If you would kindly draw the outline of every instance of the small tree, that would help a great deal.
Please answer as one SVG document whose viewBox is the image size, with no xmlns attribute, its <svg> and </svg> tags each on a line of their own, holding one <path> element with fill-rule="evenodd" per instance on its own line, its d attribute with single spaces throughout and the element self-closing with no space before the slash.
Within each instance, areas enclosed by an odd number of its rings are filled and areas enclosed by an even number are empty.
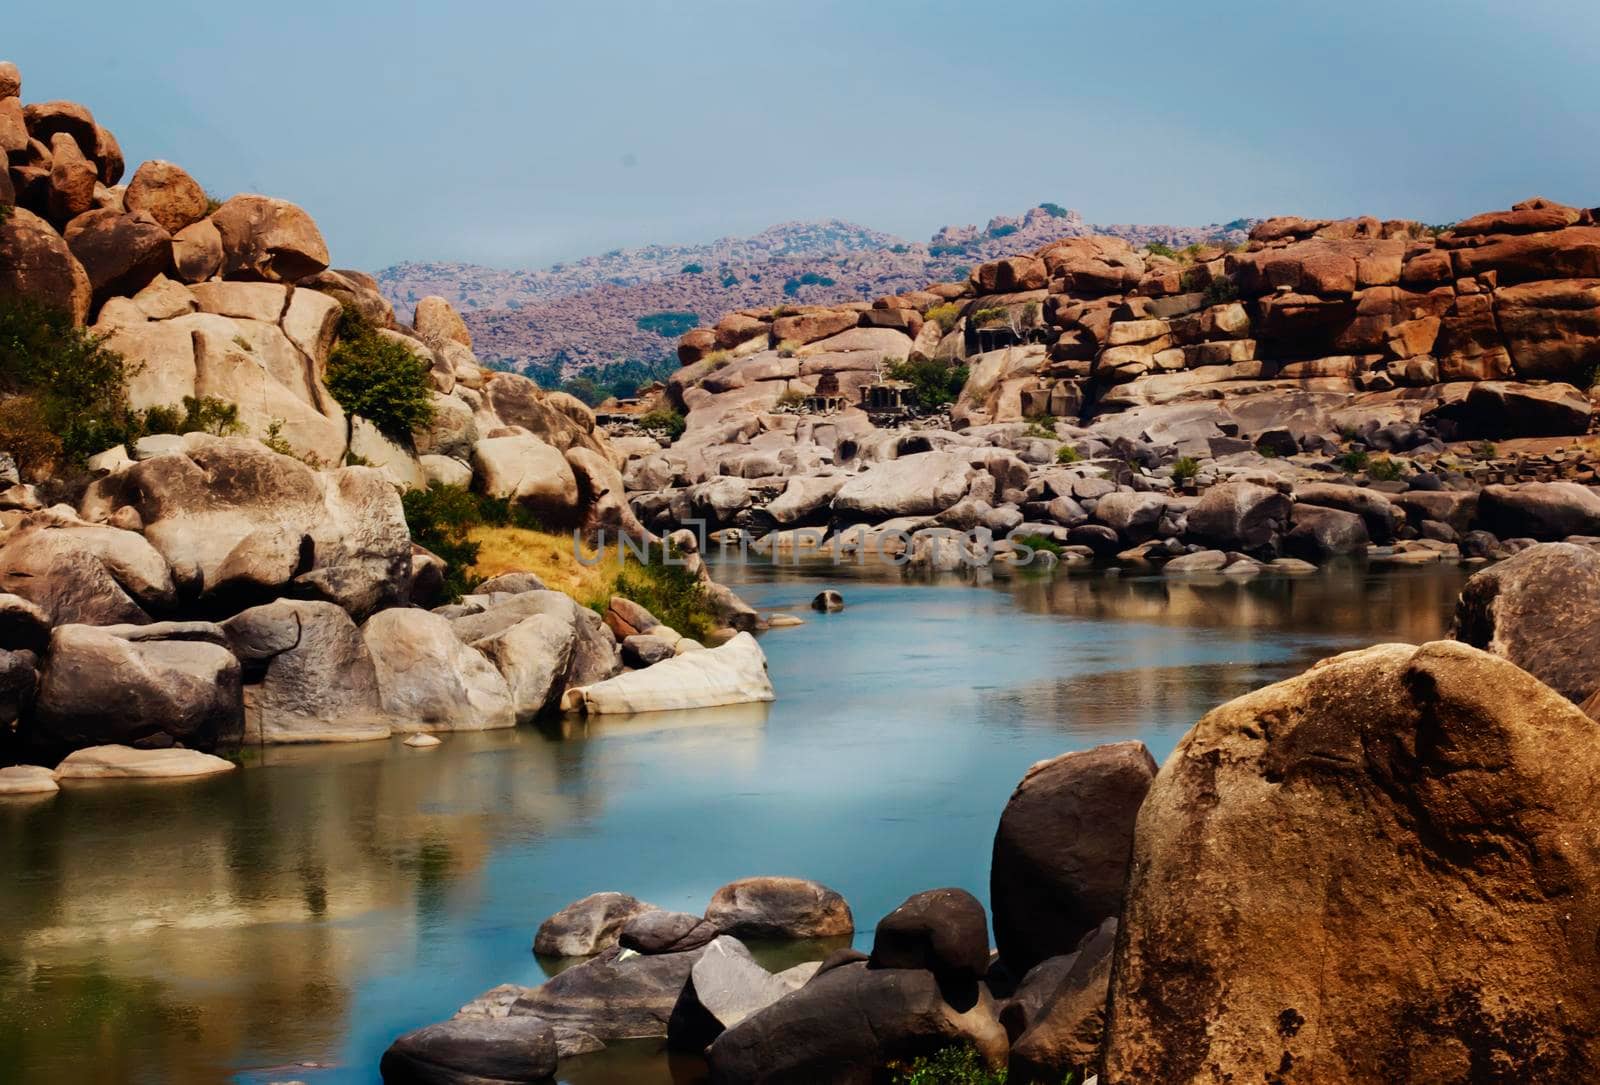
<svg viewBox="0 0 1600 1085">
<path fill-rule="evenodd" d="M 393 440 L 409 445 L 414 431 L 430 424 L 434 416 L 430 366 L 406 344 L 384 336 L 353 307 L 346 307 L 340 321 L 339 341 L 330 358 L 326 383 L 330 392 L 346 411 L 364 417 Z"/>
</svg>

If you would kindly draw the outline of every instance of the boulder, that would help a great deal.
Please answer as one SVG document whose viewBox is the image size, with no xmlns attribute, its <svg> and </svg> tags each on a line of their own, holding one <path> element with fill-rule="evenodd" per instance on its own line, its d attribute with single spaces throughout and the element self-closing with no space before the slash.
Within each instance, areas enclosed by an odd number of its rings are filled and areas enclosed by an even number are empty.
<svg viewBox="0 0 1600 1085">
<path fill-rule="evenodd" d="M 627 919 L 617 937 L 617 944 L 626 949 L 645 954 L 680 952 L 706 945 L 718 937 L 719 932 L 714 924 L 700 916 L 656 909 L 643 911 Z"/>
<path fill-rule="evenodd" d="M 426 611 L 398 608 L 379 612 L 363 625 L 362 634 L 376 667 L 380 703 L 388 716 L 408 729 L 428 731 L 481 730 L 514 726 L 517 716 L 508 685 L 497 669 L 481 654 L 459 641 L 448 619 Z"/>
<path fill-rule="evenodd" d="M 171 240 L 169 233 L 146 213 L 123 213 L 111 209 L 90 211 L 73 219 L 66 228 L 65 240 L 89 277 L 94 304 L 101 304 L 111 297 L 130 297 L 143 289 L 165 271 L 169 261 Z"/>
<path fill-rule="evenodd" d="M 190 640 L 131 640 L 110 629 L 68 624 L 55 628 L 39 679 L 32 733 L 35 747 L 45 751 L 61 751 L 105 744 L 123 744 L 150 749 L 179 745 L 195 749 L 211 749 L 221 740 L 237 739 L 242 729 L 240 665 L 231 652 L 217 644 Z"/>
<path fill-rule="evenodd" d="M 1370 540 L 1363 517 L 1353 512 L 1307 504 L 1294 504 L 1291 514 L 1291 529 L 1284 539 L 1284 549 L 1292 556 L 1314 562 L 1337 556 L 1364 553 Z"/>
<path fill-rule="evenodd" d="M 1096 502 L 1093 513 L 1095 519 L 1128 541 L 1136 543 L 1151 539 L 1156 533 L 1168 502 L 1159 494 L 1120 491 L 1103 495 Z"/>
<path fill-rule="evenodd" d="M 90 309 L 92 290 L 88 275 L 63 238 L 43 219 L 22 207 L 14 207 L 0 222 L 0 297 L 21 297 L 67 313 L 79 324 L 85 321 Z"/>
<path fill-rule="evenodd" d="M 996 945 L 1009 971 L 1019 976 L 1049 957 L 1072 952 L 1080 940 L 1106 917 L 1120 915 L 1132 844 L 1134 821 L 1158 766 L 1140 741 L 1128 741 L 1065 754 L 1033 765 L 1018 784 L 1002 813 L 995 837 L 990 872 L 990 895 Z"/>
<path fill-rule="evenodd" d="M 817 594 L 812 600 L 810 605 L 813 610 L 826 613 L 834 613 L 844 610 L 845 604 L 842 596 L 837 590 L 827 589 Z"/>
<path fill-rule="evenodd" d="M 1449 414 L 1461 428 L 1461 436 L 1495 439 L 1548 436 L 1577 436 L 1587 433 L 1592 407 L 1587 395 L 1568 384 L 1533 385 L 1509 382 L 1485 381 L 1473 384 L 1463 401 L 1450 407 Z"/>
<path fill-rule="evenodd" d="M 1187 537 L 1196 543 L 1221 549 L 1243 551 L 1257 556 L 1276 554 L 1280 536 L 1287 530 L 1291 519 L 1291 501 L 1275 489 L 1246 482 L 1226 482 L 1208 489 L 1187 515 Z"/>
<path fill-rule="evenodd" d="M 66 133 L 58 133 L 49 138 L 50 163 L 47 180 L 46 207 L 50 219 L 55 223 L 62 224 L 94 208 L 95 187 L 98 182 L 98 171 L 94 162 L 79 151 L 77 144 Z"/>
<path fill-rule="evenodd" d="M 131 508 L 145 525 L 144 537 L 184 579 L 195 579 L 203 596 L 233 591 L 240 576 L 261 583 L 268 568 L 282 568 L 288 552 L 275 542 L 265 550 L 278 555 L 269 563 L 260 562 L 265 534 L 280 539 L 285 532 L 297 540 L 292 577 L 281 593 L 332 601 L 359 617 L 409 598 L 412 548 L 399 495 L 381 473 L 365 466 L 317 472 L 248 438 L 216 438 L 198 433 L 181 436 L 170 453 L 153 456 L 95 482 L 83 499 L 83 508 L 111 515 L 121 508 Z"/>
<path fill-rule="evenodd" d="M 483 654 L 506 680 L 518 722 L 528 722 L 559 701 L 562 690 L 561 679 L 570 669 L 578 632 L 568 617 L 555 614 L 536 614 L 492 635 L 473 642 L 472 647 Z"/>
<path fill-rule="evenodd" d="M 221 272 L 224 257 L 221 234 L 212 219 L 204 219 L 172 233 L 171 271 L 182 283 L 197 284 L 205 281 Z"/>
<path fill-rule="evenodd" d="M 1492 485 L 1484 487 L 1478 496 L 1477 521 L 1483 528 L 1501 538 L 1531 537 L 1540 540 L 1559 540 L 1575 535 L 1600 535 L 1600 498 L 1593 490 L 1573 482 L 1530 482 L 1516 485 Z"/>
<path fill-rule="evenodd" d="M 592 894 L 573 902 L 548 918 L 539 927 L 532 946 L 535 954 L 559 957 L 591 956 L 616 945 L 620 931 L 629 920 L 641 914 L 657 911 L 654 907 L 626 894 L 608 891 Z"/>
<path fill-rule="evenodd" d="M 717 938 L 709 944 L 694 965 L 668 1021 L 667 1040 L 669 1048 L 697 1053 L 701 1052 L 722 1033 L 790 993 L 790 987 L 751 959 L 744 947 L 730 938 Z"/>
<path fill-rule="evenodd" d="M 973 1001 L 958 1007 L 947 1002 L 933 973 L 912 969 L 873 969 L 857 961 L 822 970 L 801 988 L 726 1030 L 707 1050 L 711 1085 L 783 1085 L 800 1082 L 833 1085 L 874 1081 L 890 1062 L 909 1060 L 952 1046 L 971 1046 L 989 1069 L 1001 1069 L 1007 1056 L 1007 1040 L 986 987 L 978 986 Z"/>
<path fill-rule="evenodd" d="M 283 600 L 245 610 L 221 624 L 230 646 L 243 665 L 245 730 L 252 740 L 266 742 L 349 741 L 388 738 L 391 728 L 381 706 L 376 669 L 360 631 L 345 610 L 330 602 Z"/>
<path fill-rule="evenodd" d="M 562 710 L 598 714 L 613 714 L 703 708 L 774 700 L 774 692 L 767 672 L 765 656 L 754 637 L 743 631 L 724 644 L 710 650 L 690 652 L 641 671 L 628 672 L 593 684 L 568 689 L 562 700 Z"/>
<path fill-rule="evenodd" d="M 614 541 L 621 536 L 637 539 L 649 538 L 649 534 L 636 517 L 629 504 L 622 476 L 607 455 L 582 446 L 568 449 L 565 455 L 577 484 L 580 507 L 585 510 L 583 528 L 589 538 L 603 531 Z"/>
<path fill-rule="evenodd" d="M 965 497 L 976 474 L 966 458 L 954 453 L 933 451 L 913 454 L 875 465 L 862 474 L 850 478 L 835 494 L 832 505 L 835 516 L 875 523 L 903 516 L 932 516 L 944 511 Z"/>
<path fill-rule="evenodd" d="M 1110 980 L 1117 925 L 1116 918 L 1107 918 L 1084 937 L 1072 959 L 1072 964 L 1023 1033 L 1014 1041 L 1010 1056 L 1008 1083 L 1052 1085 L 1067 1079 L 1069 1074 L 1089 1070 L 1098 1065 L 1104 1030 L 1106 998 Z"/>
<path fill-rule="evenodd" d="M 1509 660 L 1573 702 L 1581 704 L 1600 688 L 1600 662 L 1591 648 L 1600 636 L 1600 554 L 1589 546 L 1541 542 L 1475 574 L 1464 586 L 1457 603 L 1451 635 L 1457 640 Z"/>
<path fill-rule="evenodd" d="M 1393 541 L 1396 532 L 1405 522 L 1405 513 L 1399 509 L 1381 492 L 1361 487 L 1335 484 L 1313 483 L 1296 487 L 1297 511 L 1299 506 L 1316 506 L 1341 510 L 1361 516 L 1371 541 L 1384 545 Z"/>
<path fill-rule="evenodd" d="M 989 964 L 988 922 L 982 904 L 966 890 L 947 888 L 916 893 L 882 919 L 876 929 L 868 967 L 884 969 L 926 969 L 944 980 L 975 981 L 987 972 Z"/>
<path fill-rule="evenodd" d="M 54 625 L 74 623 L 93 625 L 148 622 L 153 614 L 172 609 L 178 598 L 171 572 L 161 554 L 137 533 L 107 526 L 57 519 L 50 513 L 39 513 L 26 519 L 0 541 L 0 588 L 36 605 Z"/>
<path fill-rule="evenodd" d="M 1102 1082 L 1220 1081 L 1587 1081 L 1600 1063 L 1600 964 L 1593 931 L 1600 923 L 1600 858 L 1578 827 L 1588 824 L 1600 762 L 1594 723 L 1559 695 L 1507 661 L 1452 641 L 1422 645 L 1383 645 L 1334 657 L 1299 676 L 1241 697 L 1209 713 L 1184 737 L 1159 774 L 1139 814 L 1132 872 L 1112 971 Z"/>
<path fill-rule="evenodd" d="M 0 649 L 0 735 L 9 738 L 20 722 L 31 715 L 38 680 L 37 669 L 38 654 L 29 650 L 9 651 Z"/>
<path fill-rule="evenodd" d="M 579 507 L 579 495 L 576 477 L 562 452 L 537 437 L 524 435 L 483 438 L 473 449 L 473 464 L 483 491 L 491 496 L 515 501 L 538 513 L 558 518 L 570 517 Z"/>
<path fill-rule="evenodd" d="M 714 946 L 741 953 L 744 947 L 724 935 L 706 946 L 684 952 L 644 955 L 613 947 L 564 971 L 516 1000 L 509 1011 L 512 1016 L 535 1016 L 559 1027 L 576 1028 L 604 1041 L 666 1037 L 670 1018 L 695 963 Z"/>
<path fill-rule="evenodd" d="M 704 915 L 719 931 L 742 938 L 781 939 L 802 939 L 848 937 L 854 932 L 853 918 L 848 905 L 840 894 L 818 883 L 797 878 L 764 876 L 741 879 L 718 888 Z"/>
<path fill-rule="evenodd" d="M 1494 311 L 1497 326 L 1518 374 L 1522 378 L 1572 382 L 1588 381 L 1600 356 L 1600 278 L 1560 278 L 1494 290 Z"/>
<path fill-rule="evenodd" d="M 857 325 L 860 315 L 854 311 L 816 310 L 795 315 L 780 317 L 774 320 L 771 327 L 771 334 L 776 342 L 804 345 L 838 334 Z"/>
<path fill-rule="evenodd" d="M 315 223 L 306 212 L 290 202 L 258 195 L 245 194 L 230 198 L 210 216 L 220 235 L 223 254 L 222 272 L 225 278 L 292 283 L 326 269 L 329 262 L 327 246 Z"/>
<path fill-rule="evenodd" d="M 676 640 L 670 640 L 664 637 L 648 634 L 636 634 L 623 639 L 621 646 L 623 662 L 626 666 L 636 669 L 643 669 L 672 658 L 676 653 Z"/>
<path fill-rule="evenodd" d="M 60 790 L 55 778 L 53 770 L 42 766 L 30 765 L 16 765 L 0 768 L 0 799 L 12 796 L 30 796 L 52 794 Z"/>
<path fill-rule="evenodd" d="M 556 1070 L 558 1059 L 556 1035 L 551 1025 L 535 1017 L 504 1017 L 460 1016 L 401 1035 L 389 1046 L 381 1060 L 379 1069 L 384 1085 L 514 1085 L 550 1081 Z"/>
<path fill-rule="evenodd" d="M 559 591 L 531 590 L 520 587 L 513 597 L 492 604 L 484 611 L 453 619 L 454 633 L 466 644 L 475 644 L 535 615 L 552 615 L 560 618 L 575 631 L 571 661 L 559 684 L 564 688 L 597 683 L 616 674 L 620 666 L 615 639 L 600 617 L 587 607 L 580 606 L 569 596 Z"/>
<path fill-rule="evenodd" d="M 56 780 L 145 779 L 185 778 L 214 775 L 233 771 L 237 766 L 229 760 L 192 749 L 175 748 L 145 749 L 113 744 L 79 749 L 68 755 L 55 769 Z"/>
<path fill-rule="evenodd" d="M 446 342 L 457 343 L 471 350 L 473 344 L 471 335 L 461 317 L 446 299 L 438 296 L 422 297 L 416 304 L 413 321 L 415 330 L 422 341 L 435 349 L 441 349 Z"/>
<path fill-rule="evenodd" d="M 122 201 L 128 212 L 147 212 L 168 234 L 175 234 L 207 217 L 208 199 L 202 187 L 181 167 L 163 160 L 153 160 L 142 163 L 128 185 Z"/>
</svg>

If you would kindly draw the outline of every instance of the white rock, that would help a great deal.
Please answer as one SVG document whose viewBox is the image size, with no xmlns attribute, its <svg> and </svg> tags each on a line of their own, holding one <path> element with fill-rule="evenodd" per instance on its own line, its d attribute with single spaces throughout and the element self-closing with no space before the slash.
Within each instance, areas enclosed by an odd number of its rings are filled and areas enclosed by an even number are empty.
<svg viewBox="0 0 1600 1085">
<path fill-rule="evenodd" d="M 716 649 L 689 652 L 661 662 L 645 670 L 626 673 L 589 686 L 569 690 L 562 700 L 563 709 L 595 714 L 615 714 L 701 708 L 774 700 L 774 692 L 767 671 L 765 655 L 751 634 L 740 633 Z"/>
<path fill-rule="evenodd" d="M 19 765 L 0 768 L 0 797 L 19 795 L 35 795 L 53 793 L 60 789 L 51 770 L 42 766 L 26 765 Z"/>
<path fill-rule="evenodd" d="M 363 635 L 376 667 L 382 707 L 401 728 L 431 731 L 479 730 L 514 726 L 516 718 L 510 689 L 499 671 L 481 654 L 460 641 L 447 618 L 418 609 L 394 608 L 376 613 L 363 628 Z"/>
<path fill-rule="evenodd" d="M 441 740 L 432 734 L 418 732 L 410 735 L 403 743 L 408 747 L 422 749 L 434 748 L 441 745 Z"/>
<path fill-rule="evenodd" d="M 232 771 L 236 768 L 235 764 L 225 759 L 193 750 L 173 748 L 169 749 L 143 750 L 121 745 L 105 745 L 76 750 L 57 766 L 55 776 L 58 781 L 73 780 L 127 778 L 178 778 L 202 776 Z"/>
</svg>

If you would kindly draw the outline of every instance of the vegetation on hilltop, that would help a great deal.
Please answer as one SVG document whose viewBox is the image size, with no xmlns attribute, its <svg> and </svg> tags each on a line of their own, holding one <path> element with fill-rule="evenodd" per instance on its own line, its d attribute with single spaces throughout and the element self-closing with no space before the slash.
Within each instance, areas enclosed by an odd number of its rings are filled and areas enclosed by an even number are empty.
<svg viewBox="0 0 1600 1085">
<path fill-rule="evenodd" d="M 526 374 L 544 389 L 569 393 L 592 407 L 612 397 L 624 399 L 636 396 L 641 389 L 656 381 L 663 381 L 679 367 L 675 357 L 664 357 L 651 362 L 632 359 L 621 360 L 586 370 L 571 378 L 564 376 L 565 356 L 547 363 L 528 367 Z"/>
<path fill-rule="evenodd" d="M 969 371 L 965 365 L 955 365 L 936 359 L 900 360 L 887 360 L 887 374 L 891 379 L 905 381 L 912 385 L 918 404 L 925 409 L 934 409 L 955 402 L 968 379 Z"/>
</svg>

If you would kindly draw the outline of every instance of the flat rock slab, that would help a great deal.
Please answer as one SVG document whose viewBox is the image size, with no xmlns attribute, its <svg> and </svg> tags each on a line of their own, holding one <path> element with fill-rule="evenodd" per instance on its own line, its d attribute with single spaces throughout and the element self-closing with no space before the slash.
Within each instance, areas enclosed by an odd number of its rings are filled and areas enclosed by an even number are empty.
<svg viewBox="0 0 1600 1085">
<path fill-rule="evenodd" d="M 188 749 L 143 750 L 120 745 L 107 745 L 81 749 L 72 753 L 58 765 L 55 774 L 57 781 L 105 779 L 164 779 L 198 777 L 234 771 L 235 763 L 216 756 Z"/>
<path fill-rule="evenodd" d="M 775 694 L 767 672 L 765 656 L 753 636 L 742 632 L 715 649 L 684 654 L 658 663 L 644 670 L 623 674 L 598 683 L 569 690 L 561 702 L 564 710 L 596 714 L 621 714 L 715 707 L 725 705 L 773 701 Z"/>
<path fill-rule="evenodd" d="M 36 795 L 53 793 L 59 790 L 53 771 L 41 766 L 20 765 L 0 768 L 0 797 L 19 795 Z"/>
</svg>

